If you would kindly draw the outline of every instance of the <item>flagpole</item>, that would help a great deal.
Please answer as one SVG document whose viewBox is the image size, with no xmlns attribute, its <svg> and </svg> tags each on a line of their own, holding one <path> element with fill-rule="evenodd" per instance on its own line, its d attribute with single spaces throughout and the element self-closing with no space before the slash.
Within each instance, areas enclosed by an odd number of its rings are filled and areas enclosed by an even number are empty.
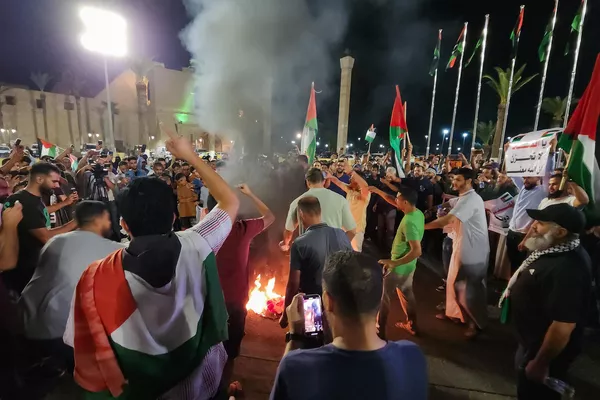
<svg viewBox="0 0 600 400">
<path fill-rule="evenodd" d="M 484 69 L 485 55 L 486 49 L 488 28 L 489 22 L 489 13 L 485 17 L 485 22 L 483 30 L 483 39 L 481 57 L 479 75 L 478 85 L 477 90 L 476 107 L 475 111 L 474 124 L 472 136 L 472 142 L 471 149 L 473 149 L 475 145 L 475 141 L 477 132 L 478 119 L 479 115 L 481 92 L 483 71 Z"/>
<path fill-rule="evenodd" d="M 515 54 L 512 60 L 511 65 L 511 70 L 508 88 L 507 100 L 505 110 L 502 133 L 499 150 L 499 159 L 501 159 L 503 155 L 504 145 L 504 141 L 506 133 L 508 117 L 510 102 L 512 94 L 512 89 L 514 77 L 514 72 L 516 64 L 517 55 L 517 51 L 515 51 Z M 520 30 L 517 35 L 516 42 L 517 50 L 520 39 Z M 524 11 L 525 6 L 521 4 L 520 8 L 520 12 Z"/>
<path fill-rule="evenodd" d="M 405 122 L 407 119 L 407 101 L 405 101 L 404 104 L 404 112 Z M 407 134 L 404 135 L 403 146 L 403 150 L 406 150 L 407 144 Z"/>
<path fill-rule="evenodd" d="M 556 23 L 557 19 L 557 12 L 559 4 L 559 0 L 555 0 L 555 6 L 553 14 L 552 22 L 552 26 L 550 34 L 549 42 L 547 48 L 546 57 L 544 65 L 540 91 L 539 96 L 537 107 L 536 116 L 533 130 L 537 132 L 541 110 L 547 75 L 553 40 L 553 36 Z"/>
<path fill-rule="evenodd" d="M 434 81 L 432 95 L 431 109 L 430 114 L 429 127 L 427 139 L 426 158 L 429 156 L 430 144 L 432 132 L 432 128 L 434 113 L 435 102 L 437 83 L 439 65 L 439 61 L 436 67 L 434 75 Z M 443 30 L 439 28 L 439 33 L 438 38 L 442 38 L 441 37 Z M 439 55 L 438 58 L 439 60 Z"/>
<path fill-rule="evenodd" d="M 583 0 L 583 4 L 582 11 L 580 27 L 576 44 L 576 47 L 571 75 L 570 85 L 568 94 L 564 120 L 563 127 L 565 128 L 567 127 L 573 95 L 575 81 L 580 50 L 582 38 L 585 17 L 587 9 L 587 0 Z"/>
<path fill-rule="evenodd" d="M 457 111 L 459 96 L 460 87 L 462 72 L 464 54 L 466 50 L 466 43 L 468 27 L 468 22 L 465 22 L 464 25 L 463 47 L 462 49 L 459 63 L 459 67 L 457 83 L 455 96 L 455 100 L 454 104 L 452 121 L 450 133 L 448 152 L 447 154 L 450 155 L 451 153 L 456 120 Z"/>
</svg>

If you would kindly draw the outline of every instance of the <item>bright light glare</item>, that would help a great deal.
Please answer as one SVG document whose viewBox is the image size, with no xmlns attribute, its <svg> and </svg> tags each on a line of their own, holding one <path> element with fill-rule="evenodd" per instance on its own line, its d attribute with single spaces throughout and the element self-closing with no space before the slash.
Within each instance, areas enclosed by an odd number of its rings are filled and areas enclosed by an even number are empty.
<svg viewBox="0 0 600 400">
<path fill-rule="evenodd" d="M 302 135 L 301 133 L 297 133 L 296 137 L 297 139 L 301 139 Z"/>
<path fill-rule="evenodd" d="M 320 142 L 316 142 L 316 145 L 319 146 L 320 144 Z"/>
<path fill-rule="evenodd" d="M 0 133 L 5 133 L 5 129 L 3 127 L 1 130 L 0 128 Z"/>
<path fill-rule="evenodd" d="M 291 143 L 294 144 L 297 142 L 293 140 L 292 139 Z"/>
<path fill-rule="evenodd" d="M 92 137 L 93 136 L 92 133 L 88 133 L 88 137 Z"/>
<path fill-rule="evenodd" d="M 382 144 L 381 143 L 379 147 L 382 148 L 385 146 Z"/>
<path fill-rule="evenodd" d="M 443 132 L 444 135 L 448 134 L 450 131 L 448 129 L 444 129 Z"/>
<path fill-rule="evenodd" d="M 127 25 L 125 19 L 121 16 L 113 12 L 92 7 L 83 7 L 80 12 L 80 16 L 86 30 L 81 36 L 81 42 L 84 48 L 90 51 L 96 52 L 107 56 L 124 57 L 127 53 L 127 48 L 126 37 Z"/>
<path fill-rule="evenodd" d="M 328 148 L 328 144 L 325 144 L 325 147 Z"/>
<path fill-rule="evenodd" d="M 463 136 L 465 139 L 468 135 L 468 133 L 463 133 L 462 137 Z"/>
<path fill-rule="evenodd" d="M 459 147 L 458 146 L 457 151 L 461 151 L 461 148 Z"/>
</svg>

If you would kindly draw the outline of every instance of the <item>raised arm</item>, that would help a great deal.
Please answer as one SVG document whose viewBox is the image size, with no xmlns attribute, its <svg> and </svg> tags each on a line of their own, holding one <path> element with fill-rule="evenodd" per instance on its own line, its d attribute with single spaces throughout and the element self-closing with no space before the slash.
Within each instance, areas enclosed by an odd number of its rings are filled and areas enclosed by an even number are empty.
<svg viewBox="0 0 600 400">
<path fill-rule="evenodd" d="M 17 147 L 19 148 L 14 148 L 8 161 L 1 167 L 0 168 L 0 173 L 3 175 L 7 175 L 10 171 L 14 165 L 22 159 L 24 154 L 22 146 Z"/>
<path fill-rule="evenodd" d="M 246 184 L 242 184 L 238 186 L 242 193 L 250 198 L 258 210 L 262 217 L 264 226 L 263 230 L 268 228 L 275 220 L 275 216 L 264 202 L 254 194 Z"/>
<path fill-rule="evenodd" d="M 368 188 L 370 192 L 378 195 L 388 203 L 396 208 L 395 198 L 392 196 L 373 186 L 368 187 Z"/>
<path fill-rule="evenodd" d="M 2 225 L 0 228 L 0 272 L 9 270 L 15 268 L 18 261 L 19 245 L 17 230 L 17 226 L 23 217 L 22 210 L 22 205 L 18 202 L 16 202 L 13 207 L 5 210 L 2 214 Z"/>
<path fill-rule="evenodd" d="M 223 179 L 208 165 L 201 159 L 197 155 L 194 151 L 191 144 L 187 139 L 177 136 L 168 131 L 170 138 L 166 143 L 167 148 L 174 157 L 181 158 L 187 162 L 198 172 L 212 196 L 217 200 L 217 206 L 222 210 L 226 212 L 233 223 L 235 221 L 239 207 L 239 201 L 235 193 Z"/>
</svg>

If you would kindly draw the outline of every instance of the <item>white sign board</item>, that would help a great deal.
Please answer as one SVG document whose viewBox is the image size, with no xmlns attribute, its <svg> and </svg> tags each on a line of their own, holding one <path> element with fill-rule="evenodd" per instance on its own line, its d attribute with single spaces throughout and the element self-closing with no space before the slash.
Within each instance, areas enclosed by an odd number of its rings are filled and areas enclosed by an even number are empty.
<svg viewBox="0 0 600 400">
<path fill-rule="evenodd" d="M 525 177 L 544 176 L 551 147 L 550 143 L 562 129 L 550 129 L 546 130 L 533 132 L 518 136 L 512 139 L 505 156 L 506 172 L 508 176 L 521 177 Z"/>
<path fill-rule="evenodd" d="M 500 234 L 506 236 L 508 232 L 509 224 L 513 214 L 515 203 L 515 199 L 510 193 L 506 193 L 496 199 L 484 201 L 485 209 L 490 212 L 489 230 Z"/>
</svg>

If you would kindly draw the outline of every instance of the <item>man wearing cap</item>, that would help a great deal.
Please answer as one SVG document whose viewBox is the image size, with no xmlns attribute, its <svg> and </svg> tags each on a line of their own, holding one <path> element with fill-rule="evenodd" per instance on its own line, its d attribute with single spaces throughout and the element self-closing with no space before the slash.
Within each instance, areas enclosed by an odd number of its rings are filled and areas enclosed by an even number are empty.
<svg viewBox="0 0 600 400">
<path fill-rule="evenodd" d="M 579 237 L 585 226 L 585 218 L 582 212 L 567 204 L 556 204 L 541 210 L 528 209 L 527 213 L 533 220 L 532 233 L 524 245 L 532 252 L 521 265 L 511 279 L 506 290 L 501 299 L 501 305 L 508 297 L 509 303 L 503 305 L 509 308 L 511 317 L 519 344 L 515 364 L 519 370 L 518 381 L 518 399 L 560 399 L 560 395 L 546 387 L 543 383 L 547 376 L 565 381 L 569 367 L 580 352 L 583 338 L 584 323 L 591 295 L 591 264 L 590 257 L 580 244 Z"/>
</svg>

